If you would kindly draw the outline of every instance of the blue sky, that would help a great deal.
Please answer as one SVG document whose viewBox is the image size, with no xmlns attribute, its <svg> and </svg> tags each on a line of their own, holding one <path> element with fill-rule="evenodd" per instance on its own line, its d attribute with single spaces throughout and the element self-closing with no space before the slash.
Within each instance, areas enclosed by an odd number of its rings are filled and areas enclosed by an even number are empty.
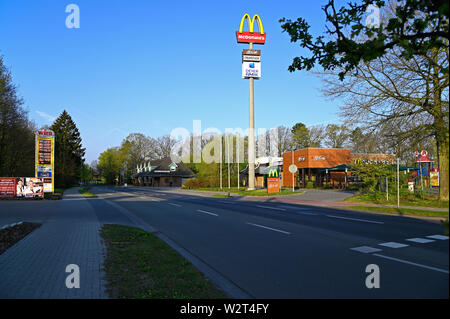
<svg viewBox="0 0 450 319">
<path fill-rule="evenodd" d="M 320 123 L 337 122 L 338 102 L 326 100 L 320 92 L 321 81 L 304 71 L 292 73 L 286 70 L 293 58 L 306 53 L 282 31 L 278 20 L 283 17 L 295 19 L 302 15 L 312 26 L 312 32 L 316 35 L 323 32 L 325 19 L 321 7 L 326 1 L 189 1 L 107 0 L 0 0 L 0 52 L 11 71 L 20 96 L 24 99 L 30 117 L 40 126 L 48 124 L 66 108 L 78 126 L 86 149 L 86 159 L 89 163 L 108 147 L 117 146 L 129 133 L 138 132 L 154 137 L 169 134 L 175 127 L 183 127 L 192 132 L 192 120 L 202 120 L 202 128 L 215 127 L 223 132 L 227 128 L 248 128 L 248 80 L 241 79 L 241 51 L 249 45 L 236 43 L 235 33 L 244 13 L 257 14 L 261 17 L 267 37 L 266 45 L 254 47 L 262 50 L 262 78 L 255 82 L 255 124 L 257 128 L 272 128 L 280 125 L 291 126 L 299 121 L 311 126 Z M 80 29 L 66 29 L 66 6 L 71 3 L 77 4 L 80 9 Z"/>
</svg>

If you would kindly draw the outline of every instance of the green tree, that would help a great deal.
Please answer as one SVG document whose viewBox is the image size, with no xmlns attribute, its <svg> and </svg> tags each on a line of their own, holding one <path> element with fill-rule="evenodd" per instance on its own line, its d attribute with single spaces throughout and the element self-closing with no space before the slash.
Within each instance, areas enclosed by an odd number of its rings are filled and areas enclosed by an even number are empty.
<svg viewBox="0 0 450 319">
<path fill-rule="evenodd" d="M 309 31 L 309 25 L 301 18 L 294 22 L 282 19 L 282 28 L 289 33 L 293 42 L 300 41 L 300 45 L 309 49 L 313 56 L 295 58 L 289 70 L 309 70 L 318 64 L 331 76 L 338 76 L 343 83 L 338 82 L 329 90 L 334 95 L 347 97 L 344 113 L 354 121 L 367 123 L 373 128 L 377 127 L 393 139 L 396 149 L 400 151 L 401 142 L 424 139 L 433 136 L 436 142 L 440 174 L 440 200 L 449 200 L 449 103 L 448 99 L 449 81 L 448 63 L 449 59 L 449 43 L 448 34 L 449 6 L 447 1 L 431 0 L 406 0 L 400 3 L 389 2 L 386 7 L 382 7 L 385 2 L 365 0 L 357 4 L 351 3 L 337 10 L 334 1 L 330 0 L 324 8 L 328 25 L 328 43 L 323 35 L 314 40 Z M 383 9 L 386 13 L 377 26 L 364 24 L 363 17 L 368 4 L 375 4 Z"/>
<path fill-rule="evenodd" d="M 293 146 L 297 148 L 317 147 L 321 147 L 321 141 L 323 137 L 323 128 L 318 126 L 309 128 L 303 123 L 297 123 L 291 128 Z"/>
<path fill-rule="evenodd" d="M 72 119 L 65 109 L 49 128 L 54 131 L 55 135 L 55 183 L 57 187 L 65 187 L 70 186 L 78 182 L 80 178 L 80 168 L 84 162 L 85 148 L 82 147 L 82 139 L 74 121 Z"/>
<path fill-rule="evenodd" d="M 114 184 L 119 177 L 123 164 L 123 154 L 118 147 L 113 147 L 115 148 L 110 148 L 100 154 L 98 162 L 98 166 L 100 173 L 106 181 L 107 184 Z"/>
<path fill-rule="evenodd" d="M 16 87 L 13 83 L 10 71 L 4 66 L 2 57 L 0 55 L 0 176 L 34 176 L 34 170 L 35 166 L 34 161 L 34 138 L 35 126 L 27 117 L 27 112 L 22 108 L 23 100 L 17 96 Z"/>
</svg>

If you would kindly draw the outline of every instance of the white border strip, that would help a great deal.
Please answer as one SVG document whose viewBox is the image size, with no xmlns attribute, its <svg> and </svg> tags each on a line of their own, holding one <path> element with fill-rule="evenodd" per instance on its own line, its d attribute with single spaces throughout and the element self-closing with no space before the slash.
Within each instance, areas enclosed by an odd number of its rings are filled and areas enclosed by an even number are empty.
<svg viewBox="0 0 450 319">
<path fill-rule="evenodd" d="M 351 218 L 339 216 L 331 215 L 325 215 L 328 217 L 342 219 L 358 221 L 371 223 L 380 224 L 384 224 L 384 222 L 374 221 L 367 220 L 361 219 Z"/>
<path fill-rule="evenodd" d="M 442 269 L 434 267 L 424 265 L 411 262 L 404 260 L 391 257 L 375 253 L 372 255 L 387 259 L 403 263 L 420 267 L 436 271 L 444 273 L 449 274 L 449 271 L 447 270 Z"/>
<path fill-rule="evenodd" d="M 276 229 L 261 225 L 247 222 L 246 224 L 262 228 L 278 232 L 290 235 L 292 233 Z"/>
</svg>

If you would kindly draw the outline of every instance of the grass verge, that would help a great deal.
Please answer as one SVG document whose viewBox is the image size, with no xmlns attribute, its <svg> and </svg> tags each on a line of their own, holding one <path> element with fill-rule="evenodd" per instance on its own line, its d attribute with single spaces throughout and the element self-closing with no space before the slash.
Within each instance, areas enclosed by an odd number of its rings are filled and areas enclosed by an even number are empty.
<svg viewBox="0 0 450 319">
<path fill-rule="evenodd" d="M 80 193 L 84 195 L 84 196 L 88 198 L 91 198 L 98 197 L 94 194 L 89 192 L 90 187 L 88 186 L 84 186 L 86 187 L 80 187 L 79 192 Z"/>
<path fill-rule="evenodd" d="M 449 208 L 449 201 L 440 201 L 437 194 L 415 194 L 403 191 L 400 194 L 400 206 L 410 206 L 442 208 Z M 370 192 L 362 194 L 358 194 L 348 198 L 344 200 L 348 202 L 361 203 L 368 203 L 388 205 L 397 205 L 397 198 L 396 194 L 389 194 L 389 200 L 386 200 L 386 194 L 382 192 Z"/>
<path fill-rule="evenodd" d="M 134 299 L 138 298 L 151 299 L 204 299 L 227 298 L 227 296 L 206 279 L 196 268 L 169 246 L 154 235 L 140 229 L 127 226 L 106 224 L 102 227 L 101 234 L 107 248 L 107 253 L 105 263 L 106 278 L 108 282 L 107 286 L 110 297 L 115 298 L 121 298 Z"/>
<path fill-rule="evenodd" d="M 221 189 L 222 188 L 216 187 L 211 188 L 182 188 L 185 190 L 199 191 L 222 192 L 245 196 L 274 196 L 287 195 L 302 194 L 303 192 L 284 189 L 279 193 L 274 193 L 268 194 L 267 189 L 257 189 L 249 191 L 242 187 L 238 189 L 237 187 L 232 187 L 229 189 L 225 187 Z M 223 195 L 224 198 L 228 195 L 218 194 L 214 194 L 213 197 L 223 197 L 215 195 Z"/>
<path fill-rule="evenodd" d="M 0 230 L 0 255 L 5 251 L 37 228 L 41 226 L 41 224 L 37 223 L 23 222 L 22 224 L 16 225 L 12 227 L 8 227 Z"/>
<path fill-rule="evenodd" d="M 390 213 L 400 215 L 416 215 L 434 217 L 438 217 L 449 218 L 449 211 L 437 211 L 425 210 L 405 208 L 385 207 L 380 207 L 358 206 L 347 206 L 344 208 L 361 211 L 375 212 Z"/>
</svg>

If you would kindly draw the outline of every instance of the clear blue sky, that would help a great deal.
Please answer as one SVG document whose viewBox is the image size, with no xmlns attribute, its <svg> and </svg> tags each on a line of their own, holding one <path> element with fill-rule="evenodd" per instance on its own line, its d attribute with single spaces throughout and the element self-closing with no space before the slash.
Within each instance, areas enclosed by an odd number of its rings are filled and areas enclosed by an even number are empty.
<svg viewBox="0 0 450 319">
<path fill-rule="evenodd" d="M 302 15 L 312 26 L 312 32 L 317 35 L 323 32 L 325 19 L 321 7 L 326 1 L 167 1 L 132 0 L 0 0 L 0 53 L 9 68 L 31 118 L 40 126 L 51 123 L 65 108 L 76 122 L 87 150 L 86 159 L 89 163 L 108 147 L 117 146 L 129 133 L 138 132 L 154 137 L 169 134 L 173 128 L 184 127 L 192 131 L 192 120 L 202 120 L 202 128 L 215 127 L 223 131 L 227 128 L 248 128 L 248 80 L 241 79 L 241 51 L 249 45 L 237 43 L 235 35 L 243 13 L 248 12 L 252 17 L 256 12 L 261 17 L 267 36 L 266 45 L 254 47 L 262 50 L 262 78 L 255 82 L 255 124 L 257 128 L 272 128 L 280 125 L 291 126 L 299 121 L 309 125 L 321 123 L 337 122 L 338 103 L 323 98 L 319 90 L 321 83 L 316 77 L 305 72 L 290 73 L 287 68 L 294 57 L 305 53 L 297 44 L 291 43 L 288 35 L 282 31 L 278 20 L 283 17 L 295 19 Z M 80 29 L 66 29 L 66 5 L 76 3 L 80 9 Z"/>
</svg>

